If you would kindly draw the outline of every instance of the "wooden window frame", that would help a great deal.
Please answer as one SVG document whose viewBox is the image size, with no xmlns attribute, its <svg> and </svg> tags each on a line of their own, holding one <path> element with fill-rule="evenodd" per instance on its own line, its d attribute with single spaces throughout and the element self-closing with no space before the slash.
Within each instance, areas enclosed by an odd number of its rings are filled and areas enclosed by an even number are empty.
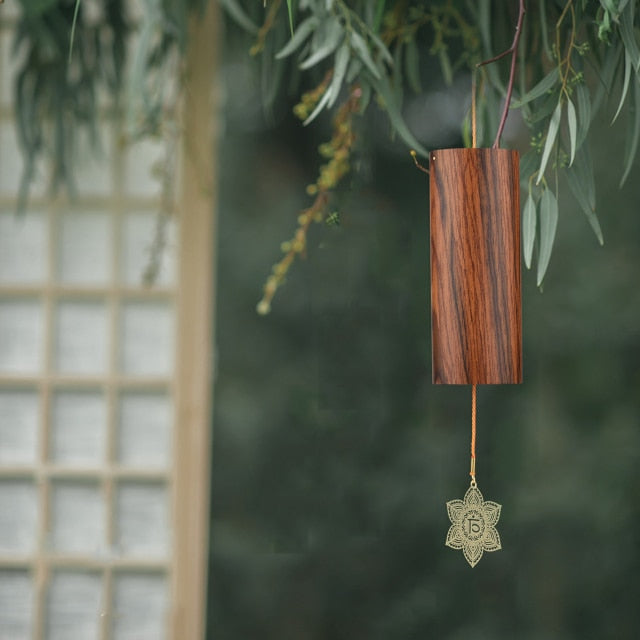
<svg viewBox="0 0 640 640">
<path fill-rule="evenodd" d="M 57 568 L 101 571 L 105 612 L 112 612 L 113 576 L 117 571 L 161 571 L 167 576 L 169 604 L 166 635 L 168 640 L 203 640 L 206 632 L 209 549 L 211 435 L 215 280 L 216 200 L 217 190 L 215 148 L 218 101 L 215 80 L 218 57 L 218 10 L 216 1 L 210 0 L 203 14 L 191 19 L 182 119 L 183 129 L 180 169 L 178 272 L 176 284 L 170 289 L 160 288 L 149 290 L 112 283 L 104 288 L 60 285 L 54 278 L 57 219 L 64 202 L 33 198 L 33 208 L 53 217 L 49 220 L 48 259 L 49 277 L 42 286 L 0 286 L 3 295 L 43 302 L 45 359 L 40 373 L 34 376 L 0 375 L 0 387 L 12 389 L 35 389 L 39 396 L 39 448 L 37 461 L 29 467 L 0 465 L 0 479 L 28 479 L 35 482 L 39 515 L 37 548 L 27 556 L 1 555 L 0 569 L 25 569 L 32 573 L 34 588 L 32 639 L 45 638 L 47 587 L 51 572 Z M 172 464 L 165 472 L 126 470 L 113 463 L 101 469 L 84 470 L 48 462 L 52 396 L 58 389 L 66 389 L 100 388 L 107 398 L 108 426 L 106 446 L 113 451 L 117 416 L 113 416 L 118 394 L 130 390 L 170 392 L 174 400 Z M 113 499 L 114 487 L 123 480 L 166 482 L 170 495 L 171 540 L 168 561 L 129 561 L 100 556 L 79 558 L 48 551 L 46 540 L 50 495 L 54 481 L 65 478 L 95 480 L 110 506 L 105 517 L 106 535 L 113 537 L 115 522 Z M 64 375 L 52 370 L 55 306 L 64 300 L 85 301 L 99 298 L 107 310 L 109 344 L 114 345 L 121 309 L 127 301 L 161 301 L 175 304 L 175 365 L 172 377 L 127 377 L 116 373 L 115 353 L 109 353 L 108 374 L 97 376 Z M 119 235 L 125 204 L 118 198 L 110 209 L 116 218 L 114 234 Z M 100 637 L 104 640 L 112 637 L 112 616 L 104 614 L 100 623 Z M 118 268 L 118 252 L 115 248 L 113 270 Z M 4 121 L 11 115 L 4 107 L 1 114 Z M 14 206 L 4 197 L 3 206 Z M 144 209 L 152 205 L 141 201 Z"/>
</svg>

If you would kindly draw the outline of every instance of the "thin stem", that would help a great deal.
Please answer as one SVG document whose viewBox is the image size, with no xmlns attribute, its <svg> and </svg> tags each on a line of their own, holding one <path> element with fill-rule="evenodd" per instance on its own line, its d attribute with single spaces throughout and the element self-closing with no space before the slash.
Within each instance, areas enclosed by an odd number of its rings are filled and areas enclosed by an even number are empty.
<svg viewBox="0 0 640 640">
<path fill-rule="evenodd" d="M 519 0 L 519 13 L 512 44 L 510 48 L 498 55 L 488 60 L 481 62 L 476 65 L 478 67 L 492 63 L 510 54 L 512 55 L 510 73 L 505 100 L 504 106 L 497 132 L 492 148 L 499 148 L 500 144 L 500 140 L 505 126 L 509 110 L 515 79 L 515 71 L 516 67 L 518 46 L 522 30 L 523 19 L 526 12 L 524 0 Z"/>
<path fill-rule="evenodd" d="M 477 116 L 476 107 L 477 85 L 477 71 L 478 70 L 474 69 L 472 75 L 472 86 L 471 109 L 471 117 L 472 139 L 472 148 L 477 148 Z"/>
</svg>

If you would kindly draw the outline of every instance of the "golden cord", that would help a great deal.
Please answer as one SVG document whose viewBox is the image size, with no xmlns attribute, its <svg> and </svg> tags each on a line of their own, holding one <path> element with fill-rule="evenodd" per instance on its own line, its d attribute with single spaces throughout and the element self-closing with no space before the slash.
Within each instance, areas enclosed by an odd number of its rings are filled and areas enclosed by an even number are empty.
<svg viewBox="0 0 640 640">
<path fill-rule="evenodd" d="M 476 420 L 477 398 L 477 388 L 476 384 L 472 384 L 472 402 L 471 425 L 471 458 L 470 475 L 473 481 L 475 481 L 476 470 L 475 472 L 476 460 L 475 450 L 476 448 Z"/>
</svg>

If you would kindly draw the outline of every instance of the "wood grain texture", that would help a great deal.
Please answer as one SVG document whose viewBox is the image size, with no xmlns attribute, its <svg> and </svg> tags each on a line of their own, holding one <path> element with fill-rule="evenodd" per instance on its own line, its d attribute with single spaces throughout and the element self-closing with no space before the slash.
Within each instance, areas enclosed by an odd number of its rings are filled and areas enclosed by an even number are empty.
<svg viewBox="0 0 640 640">
<path fill-rule="evenodd" d="M 446 149 L 430 153 L 431 300 L 432 312 L 432 362 L 433 382 L 437 384 L 487 384 L 520 383 L 522 378 L 519 164 L 517 151 L 502 149 Z"/>
</svg>

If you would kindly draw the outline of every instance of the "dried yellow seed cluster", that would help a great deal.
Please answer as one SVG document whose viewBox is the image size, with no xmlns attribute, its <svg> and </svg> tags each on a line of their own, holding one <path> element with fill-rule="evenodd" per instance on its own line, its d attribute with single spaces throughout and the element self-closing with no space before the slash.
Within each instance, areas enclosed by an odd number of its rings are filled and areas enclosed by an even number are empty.
<svg viewBox="0 0 640 640">
<path fill-rule="evenodd" d="M 315 196 L 313 203 L 298 215 L 298 227 L 290 240 L 282 243 L 280 247 L 285 256 L 272 267 L 272 271 L 264 286 L 263 297 L 257 305 L 257 312 L 263 315 L 269 313 L 272 299 L 279 286 L 283 283 L 288 270 L 297 255 L 304 255 L 307 243 L 307 231 L 312 222 L 322 222 L 327 215 L 330 193 L 350 169 L 349 160 L 356 137 L 352 127 L 353 116 L 358 112 L 361 89 L 356 86 L 350 89 L 347 100 L 340 106 L 333 122 L 333 134 L 330 140 L 319 147 L 319 154 L 329 161 L 320 166 L 317 182 L 308 185 L 306 191 L 311 196 Z M 324 92 L 331 76 L 329 73 L 320 85 L 302 96 L 301 101 L 294 108 L 295 115 L 301 119 L 306 119 L 313 109 Z"/>
</svg>

